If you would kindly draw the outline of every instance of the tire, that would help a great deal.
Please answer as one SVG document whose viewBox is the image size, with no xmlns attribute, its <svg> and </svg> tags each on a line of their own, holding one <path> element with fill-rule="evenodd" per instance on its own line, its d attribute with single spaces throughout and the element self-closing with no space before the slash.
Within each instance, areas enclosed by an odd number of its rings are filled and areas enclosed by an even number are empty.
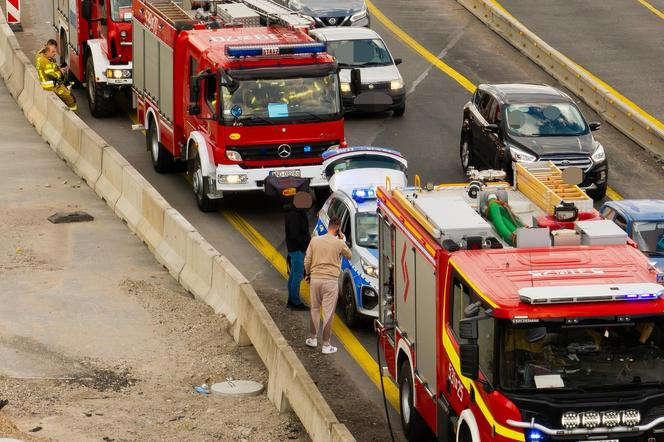
<svg viewBox="0 0 664 442">
<path fill-rule="evenodd" d="M 602 185 L 600 187 L 599 185 L 597 189 L 589 190 L 585 193 L 589 196 L 594 200 L 598 201 L 603 199 L 606 195 L 608 188 L 608 182 L 606 182 Z"/>
<path fill-rule="evenodd" d="M 354 327 L 359 324 L 360 320 L 355 302 L 355 291 L 351 280 L 346 275 L 343 279 L 341 294 L 342 305 L 346 324 L 350 327 Z"/>
<path fill-rule="evenodd" d="M 459 431 L 460 432 L 459 437 L 459 442 L 473 442 L 471 433 L 467 426 L 468 425 L 462 424 Z"/>
<path fill-rule="evenodd" d="M 173 156 L 158 140 L 158 131 L 156 122 L 151 117 L 148 121 L 148 128 L 146 136 L 146 145 L 151 157 L 153 168 L 159 173 L 173 172 L 175 166 Z"/>
<path fill-rule="evenodd" d="M 411 368 L 408 360 L 404 360 L 400 366 L 398 377 L 399 397 L 400 411 L 402 427 L 406 437 L 410 442 L 425 440 L 430 436 L 430 432 L 423 419 L 413 405 L 414 385 L 411 372 Z"/>
<path fill-rule="evenodd" d="M 201 211 L 207 213 L 217 211 L 217 201 L 208 197 L 207 194 L 207 185 L 202 173 L 202 168 L 200 158 L 197 156 L 192 162 L 190 169 L 190 174 L 192 186 L 198 207 Z"/>
<path fill-rule="evenodd" d="M 401 105 L 393 109 L 393 116 L 396 117 L 402 117 L 404 114 L 406 109 L 406 105 L 405 100 Z"/>
<path fill-rule="evenodd" d="M 101 118 L 110 116 L 114 114 L 116 109 L 115 104 L 112 97 L 104 97 L 104 88 L 96 82 L 94 71 L 93 59 L 90 54 L 87 59 L 86 66 L 87 97 L 90 110 L 92 115 L 97 118 Z"/>
<path fill-rule="evenodd" d="M 470 137 L 467 133 L 462 132 L 460 143 L 460 155 L 461 165 L 465 173 L 472 167 L 476 167 L 476 164 L 472 156 L 472 142 Z"/>
</svg>

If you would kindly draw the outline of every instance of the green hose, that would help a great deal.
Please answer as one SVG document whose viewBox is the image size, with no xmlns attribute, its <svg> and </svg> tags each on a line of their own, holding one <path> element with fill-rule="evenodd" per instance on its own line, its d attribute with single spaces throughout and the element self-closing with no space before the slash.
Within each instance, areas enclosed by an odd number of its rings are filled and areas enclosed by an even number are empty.
<svg viewBox="0 0 664 442">
<path fill-rule="evenodd" d="M 505 204 L 498 199 L 490 197 L 488 203 L 488 218 L 493 223 L 496 230 L 500 237 L 504 240 L 511 246 L 515 246 L 515 233 L 518 227 L 522 226 L 520 222 L 513 216 L 511 212 Z"/>
</svg>

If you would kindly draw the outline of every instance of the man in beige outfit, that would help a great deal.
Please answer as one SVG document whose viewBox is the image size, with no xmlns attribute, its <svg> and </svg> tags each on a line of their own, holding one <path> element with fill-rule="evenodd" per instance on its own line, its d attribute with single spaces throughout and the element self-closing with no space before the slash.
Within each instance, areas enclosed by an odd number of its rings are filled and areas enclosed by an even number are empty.
<svg viewBox="0 0 664 442">
<path fill-rule="evenodd" d="M 321 313 L 323 317 L 322 346 L 322 354 L 334 354 L 338 348 L 331 346 L 332 321 L 338 298 L 338 280 L 341 270 L 341 256 L 351 259 L 351 252 L 345 242 L 345 237 L 339 229 L 341 223 L 337 217 L 332 217 L 328 224 L 328 234 L 312 238 L 306 252 L 304 262 L 305 272 L 310 278 L 311 315 L 310 330 L 310 337 L 306 339 L 306 345 L 315 348 L 317 347 L 317 338 Z"/>
</svg>

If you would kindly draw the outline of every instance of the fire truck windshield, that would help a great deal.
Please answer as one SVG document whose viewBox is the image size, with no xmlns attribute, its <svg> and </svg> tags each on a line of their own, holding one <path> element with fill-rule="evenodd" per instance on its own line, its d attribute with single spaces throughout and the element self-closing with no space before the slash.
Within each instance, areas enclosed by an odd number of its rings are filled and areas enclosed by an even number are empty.
<svg viewBox="0 0 664 442">
<path fill-rule="evenodd" d="M 115 22 L 131 22 L 132 18 L 132 0 L 110 0 L 110 5 L 111 19 Z"/>
<path fill-rule="evenodd" d="M 305 77 L 274 79 L 248 79 L 237 81 L 238 88 L 232 94 L 226 87 L 222 87 L 223 100 L 222 109 L 222 118 L 225 123 L 232 124 L 238 120 L 245 125 L 256 125 L 286 123 L 316 122 L 338 120 L 341 116 L 341 111 L 338 81 L 336 73 L 319 77 Z M 235 118 L 230 110 L 234 108 L 237 115 L 237 106 L 241 111 L 241 116 Z"/>
<path fill-rule="evenodd" d="M 664 387 L 664 316 L 641 318 L 629 324 L 582 325 L 568 328 L 558 323 L 542 323 L 526 327 L 509 324 L 502 332 L 499 369 L 500 387 L 506 390 L 541 389 L 558 389 L 589 390 L 621 387 L 625 388 L 649 385 Z"/>
</svg>

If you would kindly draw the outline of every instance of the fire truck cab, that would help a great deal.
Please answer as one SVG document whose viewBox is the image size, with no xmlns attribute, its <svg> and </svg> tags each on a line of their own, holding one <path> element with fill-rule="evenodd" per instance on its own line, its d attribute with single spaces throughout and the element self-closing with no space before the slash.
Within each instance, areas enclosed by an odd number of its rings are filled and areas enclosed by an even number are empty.
<svg viewBox="0 0 664 442">
<path fill-rule="evenodd" d="M 128 90 L 132 82 L 132 37 L 131 32 L 132 0 L 52 0 L 54 16 L 53 22 L 59 43 L 61 63 L 67 63 L 74 80 L 86 85 L 88 101 L 92 115 L 96 117 L 110 116 L 115 110 L 113 97 L 116 92 L 124 88 Z"/>
<path fill-rule="evenodd" d="M 495 172 L 475 173 L 471 183 L 409 188 L 379 188 L 377 193 L 379 220 L 379 318 L 376 325 L 387 365 L 386 374 L 398 383 L 403 430 L 410 441 L 423 440 L 432 433 L 441 441 L 664 441 L 664 276 L 629 242 L 626 234 L 606 220 L 573 221 L 581 211 L 593 210 L 586 197 L 576 186 L 565 186 L 552 163 L 541 165 L 517 165 L 515 187 L 494 180 L 505 177 Z M 572 223 L 573 228 L 554 230 L 547 220 L 551 215 Z M 561 194 L 575 203 L 562 205 Z"/>
<path fill-rule="evenodd" d="M 288 12 L 286 21 L 271 16 L 274 24 L 263 26 L 254 10 L 242 3 L 223 5 L 201 17 L 200 11 L 186 11 L 175 4 L 136 0 L 134 4 L 134 55 L 136 62 L 134 89 L 139 120 L 147 130 L 147 144 L 155 169 L 160 172 L 172 171 L 178 162 L 187 164 L 199 208 L 206 211 L 215 209 L 214 201 L 229 193 L 263 189 L 268 176 L 304 178 L 314 188 L 328 186 L 322 168 L 322 153 L 344 144 L 343 115 L 337 69 L 334 58 L 326 53 L 324 45 L 315 42 L 306 32 L 310 21 Z M 265 0 L 245 0 L 256 7 L 282 7 Z M 244 13 L 242 21 L 234 21 L 231 14 Z"/>
</svg>

